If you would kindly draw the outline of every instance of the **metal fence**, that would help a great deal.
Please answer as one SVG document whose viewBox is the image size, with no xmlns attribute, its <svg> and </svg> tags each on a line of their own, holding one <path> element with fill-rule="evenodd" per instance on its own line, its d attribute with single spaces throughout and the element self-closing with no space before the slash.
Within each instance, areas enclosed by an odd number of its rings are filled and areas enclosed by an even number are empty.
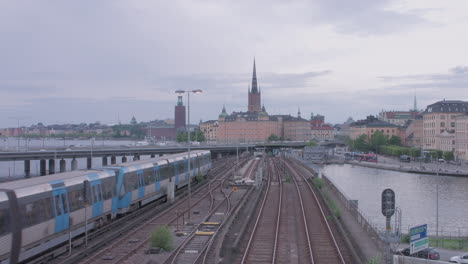
<svg viewBox="0 0 468 264">
<path fill-rule="evenodd" d="M 345 208 L 356 220 L 360 225 L 365 232 L 375 241 L 380 249 L 384 251 L 385 245 L 384 241 L 379 236 L 378 226 L 370 220 L 370 218 L 362 211 L 358 207 L 352 200 L 348 197 L 335 185 L 325 176 L 327 175 L 322 174 L 322 179 L 324 180 L 326 187 L 336 195 L 340 200 L 342 204 Z"/>
<path fill-rule="evenodd" d="M 460 249 L 468 250 L 468 227 L 451 227 L 449 228 L 445 227 L 441 227 L 437 235 L 435 229 L 428 233 L 430 241 L 430 246 L 433 246 L 442 248 L 446 248 L 456 250 L 462 250 Z M 407 226 L 403 232 L 406 236 L 409 232 L 411 226 Z"/>
</svg>

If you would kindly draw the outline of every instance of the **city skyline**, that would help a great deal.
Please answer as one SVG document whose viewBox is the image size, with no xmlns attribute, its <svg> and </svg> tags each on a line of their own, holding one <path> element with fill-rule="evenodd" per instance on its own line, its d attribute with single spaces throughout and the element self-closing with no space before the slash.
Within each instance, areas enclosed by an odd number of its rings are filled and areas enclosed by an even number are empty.
<svg viewBox="0 0 468 264">
<path fill-rule="evenodd" d="M 135 115 L 139 121 L 169 118 L 178 98 L 173 92 L 178 89 L 203 89 L 204 94 L 192 99 L 192 121 L 215 119 L 225 103 L 228 113 L 246 108 L 245 98 L 250 81 L 252 60 L 255 55 L 260 89 L 265 92 L 261 100 L 271 114 L 296 114 L 298 106 L 306 119 L 311 112 L 325 115 L 329 123 L 343 123 L 350 115 L 356 120 L 383 110 L 407 110 L 412 108 L 415 94 L 420 108 L 444 99 L 468 100 L 462 92 L 468 82 L 468 55 L 464 52 L 468 39 L 463 33 L 468 23 L 466 2 L 460 1 L 442 3 L 438 1 L 377 1 L 363 0 L 344 5 L 340 1 L 319 1 L 286 3 L 261 1 L 254 3 L 241 1 L 235 3 L 208 1 L 157 3 L 149 1 L 93 2 L 63 2 L 7 1 L 0 3 L 0 32 L 3 36 L 0 52 L 0 95 L 3 99 L 0 108 L 0 127 L 26 126 L 40 122 L 48 124 L 92 122 L 113 123 L 129 120 Z"/>
</svg>

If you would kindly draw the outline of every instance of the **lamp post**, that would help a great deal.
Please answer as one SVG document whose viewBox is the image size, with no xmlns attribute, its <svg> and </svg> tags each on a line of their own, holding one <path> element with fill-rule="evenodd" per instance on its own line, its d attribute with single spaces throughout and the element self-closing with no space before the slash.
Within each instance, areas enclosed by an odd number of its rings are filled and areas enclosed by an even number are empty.
<svg viewBox="0 0 468 264">
<path fill-rule="evenodd" d="M 188 184 L 188 220 L 190 220 L 191 214 L 191 188 L 190 167 L 190 131 L 189 127 L 190 123 L 190 93 L 202 93 L 202 90 L 198 89 L 194 90 L 176 90 L 175 93 L 180 94 L 186 93 L 188 98 L 187 105 L 187 124 L 186 128 L 188 136 L 187 138 L 188 148 L 188 160 L 187 158 L 188 166 L 188 171 L 189 175 Z"/>
</svg>

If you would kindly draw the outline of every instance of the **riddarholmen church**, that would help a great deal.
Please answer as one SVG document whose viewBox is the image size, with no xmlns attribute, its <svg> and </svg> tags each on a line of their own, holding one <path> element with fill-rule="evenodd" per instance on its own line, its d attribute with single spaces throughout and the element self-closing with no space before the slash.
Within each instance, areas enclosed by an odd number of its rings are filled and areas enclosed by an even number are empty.
<svg viewBox="0 0 468 264">
<path fill-rule="evenodd" d="M 311 122 L 300 117 L 300 111 L 298 111 L 298 116 L 294 117 L 290 115 L 269 115 L 264 106 L 261 105 L 261 93 L 260 88 L 257 82 L 255 58 L 254 58 L 252 81 L 251 86 L 248 90 L 248 107 L 246 112 L 234 112 L 228 114 L 224 105 L 218 119 L 219 120 L 211 120 L 200 123 L 200 130 L 204 133 L 207 140 L 221 142 L 246 142 L 265 141 L 272 135 L 288 140 L 306 141 L 311 140 L 312 135 L 311 128 Z"/>
</svg>

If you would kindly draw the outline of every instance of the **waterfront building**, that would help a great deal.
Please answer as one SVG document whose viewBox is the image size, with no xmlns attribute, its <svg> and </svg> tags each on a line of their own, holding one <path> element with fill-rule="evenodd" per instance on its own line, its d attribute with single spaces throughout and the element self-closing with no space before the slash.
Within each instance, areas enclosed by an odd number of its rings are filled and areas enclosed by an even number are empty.
<svg viewBox="0 0 468 264">
<path fill-rule="evenodd" d="M 421 148 L 422 146 L 423 134 L 423 122 L 422 115 L 417 115 L 414 120 L 410 120 L 403 126 L 402 130 L 404 133 L 404 137 L 400 138 L 402 139 L 402 144 L 409 147 Z"/>
<path fill-rule="evenodd" d="M 452 132 L 444 131 L 439 135 L 440 149 L 440 150 L 450 152 L 454 152 L 455 154 L 455 132 Z"/>
<path fill-rule="evenodd" d="M 331 126 L 327 124 L 324 124 L 324 125 L 316 127 L 311 127 L 311 139 L 317 140 L 319 141 L 326 140 L 330 140 L 334 139 L 335 135 L 335 129 Z"/>
<path fill-rule="evenodd" d="M 455 157 L 458 159 L 464 160 L 465 162 L 468 161 L 468 113 L 464 113 L 466 114 L 456 116 L 455 119 L 456 124 L 455 131 Z"/>
<path fill-rule="evenodd" d="M 205 133 L 205 137 L 220 142 L 251 142 L 266 141 L 269 137 L 273 135 L 281 139 L 299 141 L 307 141 L 311 139 L 311 135 L 310 124 L 308 120 L 301 118 L 299 110 L 298 116 L 294 117 L 290 115 L 270 115 L 266 110 L 265 106 L 261 106 L 261 93 L 257 78 L 256 69 L 256 64 L 254 59 L 252 79 L 251 84 L 248 88 L 248 103 L 246 112 L 239 111 L 228 114 L 224 105 L 217 121 L 212 120 L 200 123 L 200 129 Z"/>
<path fill-rule="evenodd" d="M 283 121 L 282 127 L 284 128 L 282 137 L 286 140 L 301 141 L 307 141 L 311 140 L 311 131 L 309 121 L 300 117 L 300 111 L 298 111 L 298 116 L 294 117 L 290 115 L 281 117 L 277 116 L 280 122 Z"/>
<path fill-rule="evenodd" d="M 204 135 L 207 141 L 217 141 L 217 135 L 219 126 L 218 124 L 218 120 L 207 120 L 209 121 L 201 122 L 199 123 L 200 130 Z"/>
<path fill-rule="evenodd" d="M 408 121 L 416 119 L 417 114 L 419 113 L 416 111 L 383 111 L 383 110 L 378 114 L 378 119 L 398 126 L 404 126 Z"/>
<path fill-rule="evenodd" d="M 378 119 L 370 114 L 366 119 L 362 120 L 358 120 L 350 125 L 349 133 L 350 139 L 355 139 L 363 134 L 367 136 L 368 140 L 371 140 L 374 134 L 378 131 L 382 132 L 388 139 L 392 136 L 397 136 L 401 137 L 400 128 L 396 125 Z"/>
<path fill-rule="evenodd" d="M 335 135 L 335 129 L 330 125 L 325 123 L 325 117 L 321 115 L 314 115 L 312 112 L 310 121 L 311 139 L 312 139 L 320 141 L 325 140 L 330 140 L 334 139 Z"/>
<path fill-rule="evenodd" d="M 468 101 L 452 100 L 443 100 L 427 106 L 426 110 L 423 113 L 423 149 L 441 149 L 441 135 L 445 130 L 449 133 L 454 133 L 456 126 L 456 117 L 464 114 L 468 112 Z M 444 140 L 445 136 L 442 136 Z"/>
</svg>

